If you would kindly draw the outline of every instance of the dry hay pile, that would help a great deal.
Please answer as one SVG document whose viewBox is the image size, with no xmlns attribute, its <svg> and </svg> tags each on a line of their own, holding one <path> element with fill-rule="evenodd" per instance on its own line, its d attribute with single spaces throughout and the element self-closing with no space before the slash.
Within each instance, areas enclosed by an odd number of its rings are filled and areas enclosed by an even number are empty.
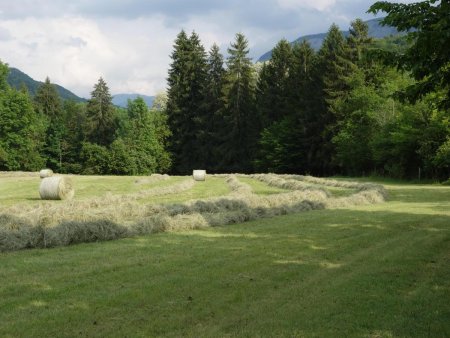
<svg viewBox="0 0 450 338">
<path fill-rule="evenodd" d="M 170 178 L 170 176 L 166 174 L 153 174 L 151 175 L 146 177 L 142 177 L 138 179 L 136 179 L 134 183 L 139 185 L 150 184 L 160 181 L 169 180 Z"/>
<path fill-rule="evenodd" d="M 268 174 L 250 176 L 274 186 L 284 187 L 287 191 L 279 194 L 259 195 L 254 193 L 249 185 L 241 182 L 236 175 L 219 175 L 226 180 L 231 192 L 226 196 L 169 204 L 147 204 L 135 202 L 141 197 L 180 192 L 192 188 L 196 182 L 190 178 L 171 186 L 156 188 L 134 194 L 113 196 L 79 201 L 74 200 L 61 204 L 43 202 L 39 208 L 18 206 L 0 209 L 0 251 L 14 250 L 32 247 L 51 247 L 83 242 L 100 241 L 164 231 L 175 231 L 231 224 L 266 217 L 317 209 L 342 207 L 359 204 L 376 203 L 383 201 L 385 197 L 385 189 L 379 185 L 319 179 L 313 182 L 312 178 Z M 354 195 L 333 199 L 325 187 L 330 186 L 344 186 L 355 190 Z M 22 217 L 12 216 L 18 214 Z"/>
</svg>

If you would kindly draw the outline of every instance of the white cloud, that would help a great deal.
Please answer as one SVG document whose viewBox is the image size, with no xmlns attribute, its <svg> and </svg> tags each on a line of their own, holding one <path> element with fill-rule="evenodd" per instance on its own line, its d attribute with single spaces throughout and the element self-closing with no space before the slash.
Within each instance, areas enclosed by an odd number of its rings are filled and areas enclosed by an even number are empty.
<svg viewBox="0 0 450 338">
<path fill-rule="evenodd" d="M 100 1 L 80 0 L 30 0 L 12 1 L 0 0 L 0 57 L 11 66 L 18 68 L 37 80 L 44 80 L 48 75 L 52 82 L 60 84 L 80 96 L 89 97 L 94 85 L 101 75 L 106 81 L 112 94 L 127 92 L 151 95 L 164 89 L 174 40 L 182 28 L 189 34 L 193 29 L 197 32 L 207 51 L 215 41 L 224 55 L 237 32 L 243 33 L 249 41 L 250 55 L 256 59 L 269 50 L 283 37 L 292 41 L 302 35 L 325 32 L 334 21 L 346 30 L 351 19 L 363 15 L 372 2 L 368 0 L 248 0 L 244 2 L 237 0 L 195 0 L 189 2 L 178 0 L 104 0 Z"/>
<path fill-rule="evenodd" d="M 0 28 L 13 32 L 13 38 L 3 43 L 0 52 L 4 61 L 20 69 L 37 80 L 43 80 L 48 75 L 52 82 L 62 85 L 79 95 L 87 97 L 100 76 L 106 80 L 112 93 L 127 92 L 138 92 L 144 94 L 151 94 L 163 88 L 167 71 L 168 59 L 176 33 L 164 27 L 162 18 L 152 18 L 148 20 L 105 20 L 96 22 L 92 20 L 79 17 L 64 17 L 49 19 L 28 18 L 24 20 L 2 21 Z"/>
<path fill-rule="evenodd" d="M 336 4 L 336 0 L 277 0 L 278 4 L 283 8 L 290 9 L 298 9 L 307 8 L 322 11 L 330 9 L 332 6 Z"/>
</svg>

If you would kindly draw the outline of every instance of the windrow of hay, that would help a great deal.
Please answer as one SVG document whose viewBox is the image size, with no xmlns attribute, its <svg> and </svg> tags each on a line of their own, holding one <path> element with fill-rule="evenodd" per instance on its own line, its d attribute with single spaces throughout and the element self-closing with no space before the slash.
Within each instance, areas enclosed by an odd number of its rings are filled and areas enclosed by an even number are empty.
<svg viewBox="0 0 450 338">
<path fill-rule="evenodd" d="M 50 200 L 69 200 L 73 198 L 74 194 L 74 190 L 72 181 L 69 177 L 61 176 L 52 176 L 43 178 L 40 184 L 39 192 L 41 199 Z"/>
<path fill-rule="evenodd" d="M 0 171 L 0 177 L 38 177 L 40 173 L 36 172 L 32 172 L 16 171 Z"/>
<path fill-rule="evenodd" d="M 254 178 L 271 186 L 272 186 L 288 190 L 305 190 L 309 191 L 314 190 L 318 190 L 324 192 L 329 198 L 330 193 L 326 190 L 324 188 L 309 184 L 306 184 L 302 182 L 297 181 L 293 179 L 285 179 L 279 175 L 271 174 L 253 174 L 248 177 Z"/>
<path fill-rule="evenodd" d="M 154 183 L 159 181 L 168 180 L 170 179 L 170 176 L 166 174 L 152 174 L 152 175 L 144 177 L 140 177 L 139 179 L 136 179 L 134 183 L 139 185 L 148 184 Z"/>
<path fill-rule="evenodd" d="M 255 195 L 247 184 L 243 183 L 234 175 L 227 175 L 226 180 L 232 191 L 230 195 L 199 200 L 193 200 L 182 203 L 164 204 L 141 204 L 131 199 L 120 202 L 104 204 L 90 204 L 86 201 L 69 201 L 63 204 L 59 203 L 43 202 L 41 206 L 29 209 L 27 213 L 21 212 L 22 217 L 12 216 L 11 210 L 7 212 L 0 207 L 0 251 L 15 250 L 34 247 L 51 247 L 84 242 L 100 241 L 164 231 L 177 231 L 223 225 L 291 213 L 326 208 L 343 207 L 350 205 L 381 202 L 384 196 L 376 190 L 362 190 L 351 196 L 333 199 L 322 189 L 306 189 L 289 191 L 284 193 L 267 195 Z M 194 182 L 190 177 L 189 181 Z"/>
<path fill-rule="evenodd" d="M 282 175 L 285 177 L 309 183 L 321 185 L 326 186 L 344 188 L 351 189 L 355 189 L 359 191 L 377 190 L 381 195 L 382 193 L 385 199 L 388 197 L 387 190 L 380 184 L 369 183 L 365 183 L 346 181 L 337 180 L 320 178 L 311 176 L 295 175 Z"/>
<path fill-rule="evenodd" d="M 253 192 L 252 188 L 247 184 L 240 182 L 234 173 L 233 175 L 227 175 L 225 176 L 226 180 L 226 182 L 230 188 L 233 194 L 240 194 L 245 195 L 252 194 Z"/>
</svg>

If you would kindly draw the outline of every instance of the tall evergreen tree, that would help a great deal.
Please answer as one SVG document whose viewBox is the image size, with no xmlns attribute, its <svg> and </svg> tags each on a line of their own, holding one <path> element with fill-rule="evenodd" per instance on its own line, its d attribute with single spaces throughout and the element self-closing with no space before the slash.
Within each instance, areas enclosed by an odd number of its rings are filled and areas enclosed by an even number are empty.
<svg viewBox="0 0 450 338">
<path fill-rule="evenodd" d="M 363 59 L 372 40 L 372 39 L 368 34 L 369 31 L 368 24 L 358 18 L 352 22 L 349 31 L 349 35 L 347 39 L 348 46 L 350 50 L 350 56 L 353 63 L 357 64 L 362 66 Z"/>
<path fill-rule="evenodd" d="M 209 52 L 207 72 L 207 85 L 205 89 L 205 110 L 208 114 L 206 121 L 205 128 L 206 132 L 203 134 L 206 138 L 203 143 L 205 150 L 204 154 L 206 155 L 205 167 L 212 171 L 219 171 L 220 169 L 221 154 L 218 150 L 223 141 L 224 135 L 223 129 L 224 119 L 223 115 L 224 111 L 224 103 L 222 95 L 223 90 L 225 73 L 223 57 L 217 45 L 214 43 Z"/>
<path fill-rule="evenodd" d="M 237 33 L 235 42 L 228 48 L 227 66 L 228 67 L 224 89 L 225 111 L 225 127 L 228 133 L 227 138 L 223 146 L 223 168 L 228 171 L 234 171 L 249 172 L 253 170 L 252 161 L 254 157 L 258 138 L 259 122 L 255 107 L 255 79 L 251 60 L 248 56 L 249 53 L 247 40 L 243 34 Z"/>
<path fill-rule="evenodd" d="M 85 127 L 87 123 L 86 110 L 86 103 L 79 103 L 69 100 L 65 100 L 63 103 L 63 107 L 65 114 L 65 123 L 66 136 L 61 144 L 64 155 L 63 160 L 63 171 L 71 173 L 81 173 L 82 165 L 80 162 L 80 152 L 82 145 L 86 138 L 86 132 Z"/>
<path fill-rule="evenodd" d="M 263 127 L 269 126 L 273 123 L 282 119 L 292 112 L 292 107 L 290 103 L 290 94 L 291 90 L 289 86 L 289 77 L 292 66 L 293 58 L 292 48 L 287 40 L 283 39 L 276 46 L 273 50 L 271 59 L 264 67 L 258 82 L 257 101 L 259 112 L 263 121 Z"/>
<path fill-rule="evenodd" d="M 339 115 L 340 111 L 337 108 L 342 100 L 345 100 L 350 89 L 348 78 L 355 69 L 355 65 L 351 62 L 349 49 L 343 36 L 338 27 L 334 23 L 330 28 L 322 46 L 318 53 L 319 61 L 318 70 L 320 74 L 322 90 L 323 104 L 320 111 L 320 121 L 322 125 L 322 134 L 321 147 L 318 160 L 322 163 L 322 167 L 319 174 L 324 175 L 333 174 L 335 169 L 333 162 L 335 151 L 332 141 L 333 136 L 338 133 L 338 126 L 343 117 Z"/>
<path fill-rule="evenodd" d="M 187 173 L 191 172 L 193 168 L 203 165 L 205 160 L 203 139 L 202 133 L 205 129 L 206 114 L 204 110 L 204 96 L 206 84 L 207 68 L 206 53 L 196 33 L 192 33 L 189 39 L 185 32 L 181 31 L 178 35 L 174 45 L 174 50 L 171 56 L 172 62 L 169 72 L 168 83 L 168 95 L 167 110 L 169 126 L 172 134 L 170 141 L 170 149 L 173 155 L 173 171 L 176 173 Z"/>
<path fill-rule="evenodd" d="M 317 95 L 310 95 L 315 92 L 312 79 L 312 70 L 315 58 L 314 50 L 310 46 L 308 42 L 304 41 L 293 46 L 289 70 L 285 73 L 287 77 L 282 80 L 285 91 L 283 95 L 286 109 L 284 115 L 269 126 L 265 128 L 261 135 L 259 158 L 257 163 L 260 170 L 276 172 L 305 172 L 310 170 L 311 154 L 317 152 L 316 148 L 320 140 L 317 139 L 317 120 L 314 108 Z M 266 83 L 267 89 L 274 85 L 267 75 Z M 264 77 L 262 73 L 259 83 L 260 87 Z M 279 92 L 280 85 L 276 85 L 274 90 Z"/>
<path fill-rule="evenodd" d="M 94 89 L 91 94 L 91 98 L 87 104 L 87 139 L 89 142 L 104 146 L 110 145 L 114 140 L 117 127 L 117 122 L 115 108 L 112 102 L 112 98 L 110 94 L 109 88 L 101 76 L 97 84 L 94 85 Z"/>
<path fill-rule="evenodd" d="M 54 170 L 62 171 L 63 151 L 66 134 L 64 123 L 64 112 L 61 100 L 55 86 L 51 83 L 49 78 L 47 77 L 44 83 L 38 87 L 34 100 L 37 111 L 45 117 L 48 123 L 46 133 L 46 138 L 44 151 L 44 155 L 46 159 L 46 166 Z"/>
</svg>

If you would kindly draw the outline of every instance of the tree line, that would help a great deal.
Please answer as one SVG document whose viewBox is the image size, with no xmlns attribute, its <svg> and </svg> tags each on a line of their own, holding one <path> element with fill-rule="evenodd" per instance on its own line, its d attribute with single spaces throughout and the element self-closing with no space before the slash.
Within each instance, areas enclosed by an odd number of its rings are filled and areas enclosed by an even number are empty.
<svg viewBox="0 0 450 338">
<path fill-rule="evenodd" d="M 197 34 L 181 31 L 175 39 L 167 81 L 167 97 L 161 97 L 150 110 L 140 98 L 128 103 L 127 109 L 120 109 L 112 105 L 108 87 L 102 78 L 96 85 L 87 103 L 61 102 L 48 78 L 32 99 L 25 90 L 13 90 L 6 84 L 7 65 L 0 64 L 0 170 L 36 170 L 46 166 L 59 171 L 88 174 L 147 174 L 155 172 L 169 172 L 175 174 L 190 174 L 193 169 L 205 169 L 211 172 L 266 172 L 311 174 L 321 176 L 338 175 L 380 175 L 402 178 L 426 177 L 444 179 L 450 177 L 449 43 L 445 43 L 446 35 L 437 34 L 449 22 L 448 5 L 431 0 L 409 5 L 378 2 L 369 9 L 373 12 L 384 11 L 389 14 L 383 21 L 402 30 L 417 28 L 403 37 L 370 39 L 367 26 L 360 18 L 352 22 L 349 36 L 345 38 L 336 25 L 331 26 L 321 48 L 317 52 L 305 41 L 293 45 L 282 39 L 273 49 L 271 59 L 264 63 L 253 64 L 249 56 L 248 40 L 239 32 L 229 47 L 225 58 L 216 44 L 207 52 Z"/>
<path fill-rule="evenodd" d="M 70 100 L 62 101 L 53 85 L 48 78 L 38 89 L 35 96 L 32 98 L 25 87 L 18 90 L 12 88 L 7 84 L 8 66 L 0 62 L 0 170 L 18 170 L 35 171 L 46 167 L 63 173 L 137 175 L 170 170 L 171 161 L 167 149 L 167 138 L 170 132 L 167 127 L 166 116 L 160 109 L 149 109 L 141 97 L 129 102 L 126 110 L 113 106 L 108 86 L 102 78 L 95 84 L 88 103 L 76 103 Z"/>
<path fill-rule="evenodd" d="M 173 157 L 173 172 L 186 173 L 196 167 L 216 172 L 255 172 L 304 173 L 322 176 L 341 174 L 350 175 L 381 175 L 404 178 L 431 177 L 448 179 L 450 164 L 449 108 L 442 104 L 446 88 L 445 84 L 407 100 L 398 95 L 418 85 L 413 73 L 403 71 L 379 56 L 382 51 L 404 53 L 413 43 L 406 38 L 390 37 L 381 41 L 369 38 L 367 24 L 358 19 L 351 23 L 350 35 L 346 39 L 335 24 L 331 26 L 320 50 L 314 51 L 306 41 L 292 45 L 283 39 L 273 49 L 271 58 L 267 63 L 253 65 L 248 57 L 248 43 L 244 35 L 238 34 L 228 50 L 226 61 L 215 44 L 207 54 L 195 31 L 188 37 L 184 31 L 180 32 L 175 41 L 168 81 L 167 115 L 170 131 L 169 148 Z"/>
</svg>

